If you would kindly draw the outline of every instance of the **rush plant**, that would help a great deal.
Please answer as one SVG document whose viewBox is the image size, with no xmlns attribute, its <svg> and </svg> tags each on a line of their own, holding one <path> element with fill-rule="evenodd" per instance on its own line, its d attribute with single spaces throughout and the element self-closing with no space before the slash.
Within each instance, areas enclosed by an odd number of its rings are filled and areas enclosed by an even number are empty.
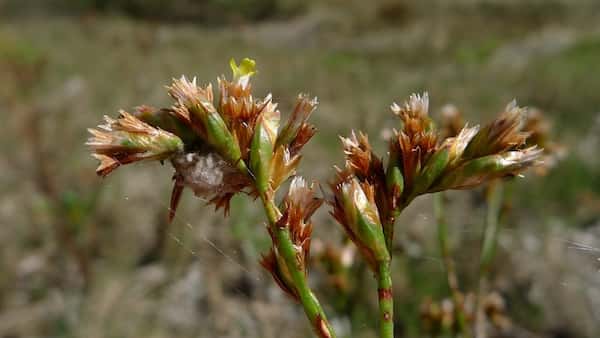
<svg viewBox="0 0 600 338">
<path fill-rule="evenodd" d="M 279 111 L 270 94 L 261 100 L 252 95 L 251 78 L 256 73 L 254 60 L 244 59 L 239 65 L 231 61 L 232 79 L 218 78 L 218 97 L 214 98 L 212 85 L 200 86 L 184 77 L 173 80 L 167 91 L 174 101 L 171 107 L 159 109 L 141 105 L 132 112 L 121 111 L 116 119 L 105 117 L 105 124 L 89 130 L 92 136 L 87 143 L 100 163 L 96 173 L 105 177 L 121 165 L 142 161 L 170 161 L 174 170 L 169 219 L 173 218 L 183 190 L 187 188 L 228 214 L 231 197 L 239 193 L 244 193 L 261 201 L 267 217 L 267 229 L 273 245 L 260 261 L 287 296 L 302 306 L 315 334 L 320 337 L 336 337 L 319 301 L 310 288 L 307 279 L 312 226 L 311 216 L 325 201 L 316 194 L 316 184 L 310 184 L 295 174 L 301 158 L 301 150 L 317 130 L 307 121 L 317 106 L 317 99 L 298 94 L 295 108 L 286 122 L 281 124 Z M 325 198 L 331 207 L 331 214 L 342 226 L 374 274 L 378 287 L 380 337 L 393 338 L 394 322 L 391 266 L 395 219 L 417 196 L 453 189 L 468 189 L 492 180 L 515 175 L 536 164 L 542 152 L 536 145 L 525 146 L 528 133 L 521 131 L 524 110 L 511 102 L 496 120 L 481 128 L 464 126 L 455 137 L 444 137 L 428 114 L 430 97 L 426 94 L 411 96 L 403 105 L 393 104 L 390 110 L 399 118 L 397 128 L 389 142 L 389 152 L 385 161 L 373 151 L 367 136 L 359 131 L 341 139 L 346 162 L 342 168 L 336 168 L 335 178 L 329 183 L 330 191 Z M 281 202 L 276 200 L 276 193 L 288 179 L 291 183 Z"/>
</svg>

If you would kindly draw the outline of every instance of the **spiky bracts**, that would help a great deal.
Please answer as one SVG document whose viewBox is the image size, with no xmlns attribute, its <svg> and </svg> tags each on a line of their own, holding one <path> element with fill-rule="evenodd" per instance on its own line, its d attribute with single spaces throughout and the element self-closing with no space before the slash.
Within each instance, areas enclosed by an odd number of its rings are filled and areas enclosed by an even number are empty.
<svg viewBox="0 0 600 338">
<path fill-rule="evenodd" d="M 542 151 L 535 146 L 525 148 L 525 142 L 529 134 L 523 131 L 525 109 L 518 107 L 515 101 L 511 102 L 495 120 L 481 128 L 465 125 L 456 136 L 443 139 L 427 115 L 426 110 L 428 97 L 426 93 L 422 97 L 413 95 L 401 110 L 397 105 L 391 106 L 394 113 L 400 117 L 403 123 L 402 128 L 390 142 L 390 159 L 387 175 L 397 175 L 399 170 L 402 176 L 403 192 L 395 196 L 393 204 L 399 206 L 405 205 L 419 195 L 450 189 L 466 189 L 490 180 L 507 176 L 513 176 L 538 163 Z M 444 129 L 444 134 L 449 133 Z"/>
<path fill-rule="evenodd" d="M 288 230 L 292 242 L 296 257 L 293 268 L 300 270 L 305 276 L 308 271 L 310 245 L 312 230 L 312 223 L 310 219 L 312 215 L 319 207 L 324 200 L 315 196 L 314 185 L 307 185 L 303 178 L 299 177 L 295 177 L 292 181 L 287 195 L 284 199 L 282 206 L 282 215 L 276 223 L 277 228 Z M 270 272 L 274 279 L 282 289 L 290 296 L 297 301 L 299 301 L 299 295 L 287 264 L 275 244 L 268 254 L 264 255 L 261 261 L 261 265 Z M 273 241 L 276 245 L 277 239 L 272 228 L 268 227 Z"/>
<path fill-rule="evenodd" d="M 385 240 L 378 210 L 375 201 L 375 194 L 374 187 L 367 182 L 362 182 L 355 176 L 347 172 L 338 172 L 338 177 L 331 185 L 333 196 L 330 202 L 333 207 L 332 215 L 344 228 L 348 236 L 357 246 L 363 256 L 373 271 L 377 270 L 378 262 L 385 260 L 389 260 L 389 254 L 386 248 Z"/>
<path fill-rule="evenodd" d="M 429 96 L 425 93 L 421 95 L 412 94 L 403 105 L 391 105 L 392 112 L 401 120 L 400 130 L 394 130 L 394 135 L 389 142 L 389 157 L 385 172 L 383 163 L 373 152 L 366 136 L 361 133 L 342 139 L 346 161 L 345 170 L 338 169 L 337 178 L 331 187 L 335 195 L 331 203 L 334 207 L 333 214 L 349 233 L 350 238 L 356 238 L 354 229 L 347 212 L 350 199 L 344 196 L 351 190 L 360 191 L 376 210 L 378 217 L 378 224 L 382 224 L 389 251 L 391 247 L 391 235 L 390 224 L 398 213 L 419 195 L 446 190 L 470 188 L 496 178 L 516 175 L 529 167 L 538 164 L 542 150 L 535 146 L 525 146 L 529 133 L 524 131 L 524 109 L 511 102 L 496 119 L 482 128 L 465 125 L 458 131 L 457 125 L 463 124 L 458 112 L 448 113 L 446 124 L 439 132 L 428 114 Z M 358 247 L 364 246 L 357 238 Z M 367 254 L 367 261 L 373 262 Z"/>
<path fill-rule="evenodd" d="M 300 159 L 299 151 L 314 134 L 315 128 L 306 121 L 317 105 L 317 101 L 304 95 L 299 95 L 297 104 L 288 122 L 280 129 L 280 113 L 270 94 L 261 100 L 252 96 L 251 77 L 256 73 L 254 60 L 244 59 L 239 66 L 232 60 L 230 64 L 234 79 L 218 78 L 219 97 L 215 101 L 212 85 L 199 86 L 196 79 L 189 80 L 183 76 L 167 87 L 169 96 L 175 101 L 171 107 L 158 109 L 147 106 L 138 106 L 131 115 L 123 111 L 117 121 L 107 118 L 107 124 L 90 130 L 93 136 L 88 143 L 92 148 L 94 156 L 100 160 L 99 175 L 105 176 L 121 165 L 145 159 L 152 160 L 170 160 L 175 169 L 173 193 L 171 199 L 171 219 L 175 213 L 183 188 L 190 188 L 195 194 L 227 212 L 230 199 L 237 193 L 244 191 L 256 196 L 260 194 L 273 194 L 282 183 L 294 174 Z"/>
<path fill-rule="evenodd" d="M 106 176 L 121 165 L 144 160 L 169 160 L 175 170 L 169 218 L 173 218 L 183 190 L 187 188 L 227 213 L 231 198 L 242 191 L 260 199 L 266 212 L 273 247 L 261 262 L 285 292 L 302 304 L 316 334 L 321 337 L 334 337 L 333 332 L 318 301 L 308 286 L 307 276 L 312 226 L 310 218 L 322 202 L 315 194 L 313 185 L 307 185 L 302 178 L 295 178 L 281 204 L 275 203 L 275 194 L 282 183 L 294 175 L 300 160 L 300 150 L 315 134 L 315 127 L 307 122 L 318 101 L 300 94 L 290 119 L 281 124 L 279 111 L 270 94 L 261 99 L 252 96 L 251 78 L 256 73 L 254 60 L 244 59 L 239 66 L 231 60 L 232 79 L 218 78 L 218 98 L 214 95 L 212 85 L 198 86 L 196 79 L 177 78 L 167 87 L 169 96 L 175 101 L 170 107 L 159 109 L 140 105 L 131 114 L 123 111 L 116 120 L 106 117 L 106 124 L 90 130 L 92 136 L 87 143 L 100 163 L 96 173 Z M 345 168 L 337 170 L 337 177 L 331 184 L 332 195 L 328 201 L 333 207 L 332 214 L 358 248 L 377 278 L 380 309 L 381 337 L 393 337 L 393 303 L 390 267 L 394 219 L 416 196 L 451 189 L 466 189 L 493 179 L 515 175 L 539 162 L 541 150 L 525 143 L 530 132 L 524 131 L 523 110 L 512 101 L 497 119 L 482 128 L 465 126 L 459 115 L 448 113 L 448 125 L 438 131 L 429 115 L 429 96 L 412 94 L 403 105 L 392 104 L 391 109 L 400 120 L 400 125 L 389 141 L 389 157 L 386 164 L 374 153 L 366 135 L 359 132 L 342 139 L 346 159 Z"/>
<path fill-rule="evenodd" d="M 119 117 L 115 120 L 105 115 L 105 124 L 99 125 L 97 129 L 88 129 L 92 136 L 86 143 L 92 149 L 94 157 L 101 161 L 96 171 L 98 175 L 106 176 L 121 165 L 144 160 L 163 160 L 184 149 L 182 140 L 173 134 L 158 128 L 153 127 L 125 111 L 121 111 Z"/>
<path fill-rule="evenodd" d="M 387 191 L 385 174 L 382 162 L 373 152 L 366 135 L 361 133 L 357 135 L 353 132 L 349 138 L 341 138 L 346 158 L 345 169 L 337 169 L 337 177 L 330 185 L 333 195 L 329 201 L 333 208 L 331 214 L 343 227 L 348 237 L 353 241 L 373 272 L 378 282 L 379 318 L 381 337 L 393 337 L 393 294 L 390 267 L 391 256 L 386 239 L 383 223 L 392 217 Z"/>
<path fill-rule="evenodd" d="M 282 183 L 294 175 L 301 158 L 300 151 L 315 133 L 315 127 L 307 122 L 318 101 L 302 94 L 298 96 L 296 105 L 289 120 L 280 128 L 280 113 L 270 94 L 259 100 L 252 95 L 251 78 L 256 72 L 254 60 L 245 59 L 238 65 L 231 59 L 232 80 L 218 77 L 218 100 L 214 97 L 212 85 L 198 86 L 196 79 L 188 80 L 185 76 L 175 80 L 166 88 L 174 103 L 168 108 L 157 109 L 147 106 L 140 106 L 131 114 L 123 113 L 117 122 L 107 118 L 108 125 L 92 131 L 94 137 L 87 143 L 92 147 L 93 155 L 102 161 L 97 173 L 104 177 L 119 165 L 145 159 L 169 160 L 175 169 L 169 216 L 172 221 L 184 189 L 189 188 L 198 196 L 223 209 L 227 215 L 231 198 L 241 191 L 261 199 L 267 215 L 269 232 L 273 242 L 272 250 L 260 261 L 285 292 L 301 303 L 317 336 L 330 338 L 335 336 L 322 308 L 307 284 L 307 275 L 312 227 L 310 217 L 323 201 L 315 196 L 313 185 L 308 186 L 302 178 L 295 178 L 280 207 L 275 204 L 275 193 Z"/>
<path fill-rule="evenodd" d="M 429 95 L 425 93 L 421 95 L 412 94 L 403 105 L 393 104 L 390 109 L 401 121 L 399 130 L 395 130 L 389 142 L 389 158 L 386 167 L 373 152 L 365 134 L 353 132 L 349 138 L 342 138 L 346 162 L 345 169 L 337 169 L 337 177 L 330 185 L 333 195 L 329 200 L 333 208 L 332 214 L 343 227 L 347 235 L 355 244 L 375 274 L 378 280 L 382 336 L 390 336 L 392 324 L 389 323 L 392 312 L 391 282 L 389 270 L 393 239 L 394 218 L 418 195 L 452 189 L 467 189 L 491 180 L 507 176 L 513 176 L 538 163 L 542 150 L 534 146 L 527 147 L 525 142 L 530 133 L 524 131 L 524 109 L 511 102 L 495 120 L 481 128 L 465 126 L 457 111 L 447 112 L 445 127 L 438 131 L 429 115 Z"/>
<path fill-rule="evenodd" d="M 536 147 L 524 147 L 528 133 L 522 131 L 524 123 L 524 109 L 517 107 L 515 102 L 511 102 L 497 119 L 482 128 L 465 126 L 452 137 L 446 137 L 451 131 L 438 131 L 428 114 L 429 97 L 427 93 L 421 95 L 412 94 L 403 105 L 393 104 L 391 110 L 401 121 L 400 130 L 395 130 L 389 146 L 389 159 L 385 171 L 382 162 L 373 152 L 366 135 L 353 132 L 349 138 L 342 138 L 346 163 L 344 170 L 338 169 L 337 178 L 331 185 L 334 196 L 331 203 L 334 207 L 333 214 L 360 248 L 369 263 L 374 264 L 371 251 L 366 249 L 364 241 L 357 237 L 356 218 L 348 210 L 359 207 L 358 200 L 367 201 L 373 211 L 360 215 L 366 219 L 371 219 L 370 215 L 377 215 L 376 220 L 370 222 L 384 228 L 384 236 L 390 251 L 392 231 L 389 224 L 393 222 L 394 216 L 419 195 L 450 189 L 466 189 L 496 178 L 515 175 L 538 162 L 541 151 Z M 452 127 L 456 129 L 458 113 L 450 114 Z M 365 197 L 353 201 L 350 195 Z"/>
</svg>

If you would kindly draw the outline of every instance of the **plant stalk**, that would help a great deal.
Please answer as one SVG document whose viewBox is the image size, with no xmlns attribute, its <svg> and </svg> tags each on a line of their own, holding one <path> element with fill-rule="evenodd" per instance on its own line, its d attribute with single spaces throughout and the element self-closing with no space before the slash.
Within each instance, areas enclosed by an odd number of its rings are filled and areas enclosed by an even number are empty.
<svg viewBox="0 0 600 338">
<path fill-rule="evenodd" d="M 390 261 L 393 256 L 393 246 L 394 232 L 395 222 L 397 218 L 405 208 L 409 202 L 407 202 L 401 205 L 396 209 L 392 211 L 391 215 L 382 220 L 382 224 L 384 236 L 386 243 L 387 248 L 390 255 Z"/>
<path fill-rule="evenodd" d="M 335 334 L 332 327 L 326 317 L 325 313 L 316 296 L 314 295 L 307 282 L 305 273 L 300 268 L 297 263 L 296 254 L 292 240 L 288 229 L 277 227 L 276 222 L 281 217 L 281 213 L 272 199 L 263 194 L 261 198 L 269 221 L 269 225 L 275 237 L 275 246 L 284 259 L 287 267 L 290 273 L 299 296 L 300 302 L 311 325 L 316 335 L 321 338 L 335 338 Z"/>
<path fill-rule="evenodd" d="M 438 239 L 439 249 L 446 274 L 449 289 L 455 304 L 455 313 L 460 330 L 466 338 L 472 337 L 465 316 L 464 309 L 458 306 L 461 301 L 461 295 L 455 268 L 455 263 L 451 255 L 451 251 L 448 238 L 448 230 L 447 221 L 445 215 L 445 208 L 446 202 L 444 193 L 442 192 L 433 195 L 434 209 L 434 214 L 437 225 Z"/>
<path fill-rule="evenodd" d="M 390 255 L 390 260 L 392 256 L 392 255 L 394 231 L 395 217 L 391 216 L 388 220 L 384 220 L 383 225 L 382 223 L 384 236 L 386 242 L 386 246 L 388 251 Z"/>
<path fill-rule="evenodd" d="M 391 260 L 386 261 L 380 261 L 378 265 L 377 279 L 378 287 L 379 314 L 380 332 L 380 338 L 394 338 L 394 307 L 391 272 Z"/>
<path fill-rule="evenodd" d="M 495 181 L 490 183 L 487 198 L 487 210 L 483 242 L 480 257 L 479 277 L 476 307 L 476 323 L 475 329 L 477 338 L 485 338 L 486 334 L 485 325 L 486 327 L 483 305 L 483 297 L 485 293 L 490 266 L 496 251 L 500 222 L 500 216 L 504 193 L 504 188 L 501 182 Z"/>
</svg>

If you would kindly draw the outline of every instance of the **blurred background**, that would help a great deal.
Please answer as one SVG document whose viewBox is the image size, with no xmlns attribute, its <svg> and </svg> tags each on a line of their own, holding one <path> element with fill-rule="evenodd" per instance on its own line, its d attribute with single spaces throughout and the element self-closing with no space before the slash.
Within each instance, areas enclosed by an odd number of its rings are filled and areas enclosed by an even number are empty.
<svg viewBox="0 0 600 338">
<path fill-rule="evenodd" d="M 392 102 L 402 103 L 412 92 L 429 91 L 432 116 L 439 120 L 443 106 L 453 103 L 473 125 L 487 122 L 515 97 L 521 105 L 538 108 L 553 127 L 548 135 L 561 149 L 560 161 L 540 175 L 531 171 L 511 183 L 503 214 L 497 254 L 489 274 L 489 289 L 501 297 L 502 311 L 511 329 L 490 329 L 490 336 L 519 337 L 598 337 L 600 333 L 600 2 L 591 0 L 454 1 L 266 0 L 0 0 L 0 337 L 310 337 L 310 329 L 300 308 L 289 301 L 256 262 L 269 246 L 260 205 L 242 196 L 234 198 L 230 217 L 225 218 L 186 192 L 172 225 L 166 223 L 172 168 L 153 163 L 130 166 L 103 180 L 93 174 L 96 164 L 85 147 L 87 128 L 98 124 L 104 114 L 115 116 L 119 110 L 141 105 L 169 106 L 164 86 L 179 75 L 197 76 L 200 83 L 216 82 L 216 76 L 229 73 L 229 58 L 254 57 L 260 70 L 253 83 L 257 97 L 271 92 L 287 117 L 299 91 L 319 96 L 320 105 L 312 120 L 320 131 L 306 147 L 299 174 L 325 182 L 332 177 L 334 164 L 344 164 L 337 135 L 346 135 L 355 127 L 367 132 L 378 153 L 385 154 L 385 135 L 398 124 L 388 109 Z M 316 215 L 310 280 L 341 337 L 376 337 L 374 283 L 363 262 L 344 243 L 341 227 L 330 220 L 325 206 Z M 430 337 L 424 322 L 423 304 L 443 301 L 449 293 L 437 243 L 432 197 L 424 196 L 415 201 L 398 221 L 394 269 L 397 337 Z M 446 214 L 461 289 L 464 293 L 477 292 L 478 258 L 486 213 L 485 190 L 447 193 Z"/>
</svg>

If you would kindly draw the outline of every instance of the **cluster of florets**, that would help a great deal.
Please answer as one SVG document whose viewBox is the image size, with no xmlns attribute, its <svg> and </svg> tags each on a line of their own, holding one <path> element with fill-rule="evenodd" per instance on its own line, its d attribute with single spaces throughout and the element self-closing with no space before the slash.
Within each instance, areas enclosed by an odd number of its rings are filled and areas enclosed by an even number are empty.
<svg viewBox="0 0 600 338">
<path fill-rule="evenodd" d="M 231 60 L 232 79 L 218 78 L 218 99 L 214 98 L 211 84 L 202 87 L 184 77 L 174 80 L 167 90 L 174 103 L 169 107 L 160 109 L 140 105 L 130 113 L 121 111 L 117 119 L 105 117 L 106 123 L 90 130 L 92 136 L 87 143 L 100 163 L 96 171 L 98 175 L 106 176 L 122 165 L 144 160 L 169 161 L 174 169 L 169 219 L 173 219 L 183 191 L 187 188 L 227 214 L 231 198 L 241 192 L 260 198 L 269 219 L 268 229 L 274 246 L 260 261 L 284 291 L 295 300 L 310 303 L 308 313 L 316 333 L 322 337 L 331 337 L 331 329 L 311 292 L 306 288 L 312 227 L 311 217 L 324 201 L 315 194 L 315 184 L 307 184 L 301 177 L 294 177 L 287 193 L 279 205 L 275 204 L 275 194 L 282 183 L 294 176 L 301 157 L 300 151 L 315 133 L 315 127 L 307 122 L 318 102 L 305 95 L 298 95 L 296 106 L 287 122 L 281 126 L 279 111 L 270 94 L 259 100 L 252 95 L 251 78 L 256 72 L 254 60 L 245 59 L 238 65 Z M 389 141 L 389 155 L 386 163 L 374 153 L 366 135 L 360 132 L 341 139 L 346 159 L 345 167 L 337 170 L 337 178 L 329 185 L 333 193 L 328 201 L 333 206 L 332 215 L 340 223 L 374 272 L 388 275 L 392 248 L 394 219 L 413 200 L 420 195 L 452 189 L 467 189 L 495 179 L 516 175 L 539 162 L 543 150 L 527 143 L 528 136 L 541 128 L 532 122 L 530 131 L 525 131 L 524 109 L 511 102 L 496 120 L 481 128 L 465 125 L 457 111 L 448 107 L 445 115 L 449 123 L 440 131 L 429 116 L 429 96 L 412 94 L 403 105 L 392 104 L 391 110 L 400 120 L 399 130 L 394 130 Z M 388 306 L 393 294 L 388 284 L 379 291 L 380 300 Z M 384 311 L 383 321 L 389 323 L 393 317 L 392 308 Z"/>
<path fill-rule="evenodd" d="M 419 195 L 453 189 L 464 189 L 473 187 L 497 178 L 516 175 L 539 162 L 542 151 L 535 145 L 527 146 L 526 141 L 529 133 L 524 131 L 525 109 L 518 107 L 514 101 L 508 104 L 504 111 L 493 121 L 483 127 L 463 125 L 456 135 L 449 136 L 447 130 L 438 130 L 428 114 L 429 98 L 426 92 L 422 95 L 411 95 L 403 105 L 392 104 L 391 111 L 401 120 L 400 129 L 393 131 L 393 136 L 389 141 L 389 157 L 386 165 L 372 150 L 366 135 L 353 133 L 347 138 L 341 138 L 347 163 L 343 169 L 338 169 L 337 178 L 331 185 L 333 192 L 331 200 L 334 217 L 342 224 L 348 235 L 357 245 L 372 268 L 377 267 L 377 262 L 388 259 L 392 241 L 394 217 Z"/>
<path fill-rule="evenodd" d="M 171 200 L 171 219 L 174 215 L 182 192 L 186 187 L 227 213 L 230 200 L 236 193 L 244 192 L 257 196 L 274 193 L 283 182 L 294 174 L 300 159 L 299 151 L 315 133 L 315 128 L 306 121 L 317 106 L 317 100 L 299 94 L 294 111 L 286 124 L 280 127 L 280 113 L 270 94 L 261 100 L 252 96 L 250 79 L 256 73 L 254 60 L 244 59 L 239 66 L 232 60 L 233 79 L 229 81 L 224 77 L 218 78 L 219 98 L 215 101 L 211 83 L 203 87 L 197 85 L 195 78 L 190 81 L 184 77 L 174 79 L 167 92 L 175 100 L 171 107 L 157 109 L 147 106 L 136 107 L 132 114 L 122 110 L 116 120 L 106 117 L 106 124 L 90 130 L 93 136 L 87 143 L 101 163 L 96 172 L 104 177 L 121 165 L 143 160 L 169 160 L 175 169 L 173 190 Z"/>
</svg>

